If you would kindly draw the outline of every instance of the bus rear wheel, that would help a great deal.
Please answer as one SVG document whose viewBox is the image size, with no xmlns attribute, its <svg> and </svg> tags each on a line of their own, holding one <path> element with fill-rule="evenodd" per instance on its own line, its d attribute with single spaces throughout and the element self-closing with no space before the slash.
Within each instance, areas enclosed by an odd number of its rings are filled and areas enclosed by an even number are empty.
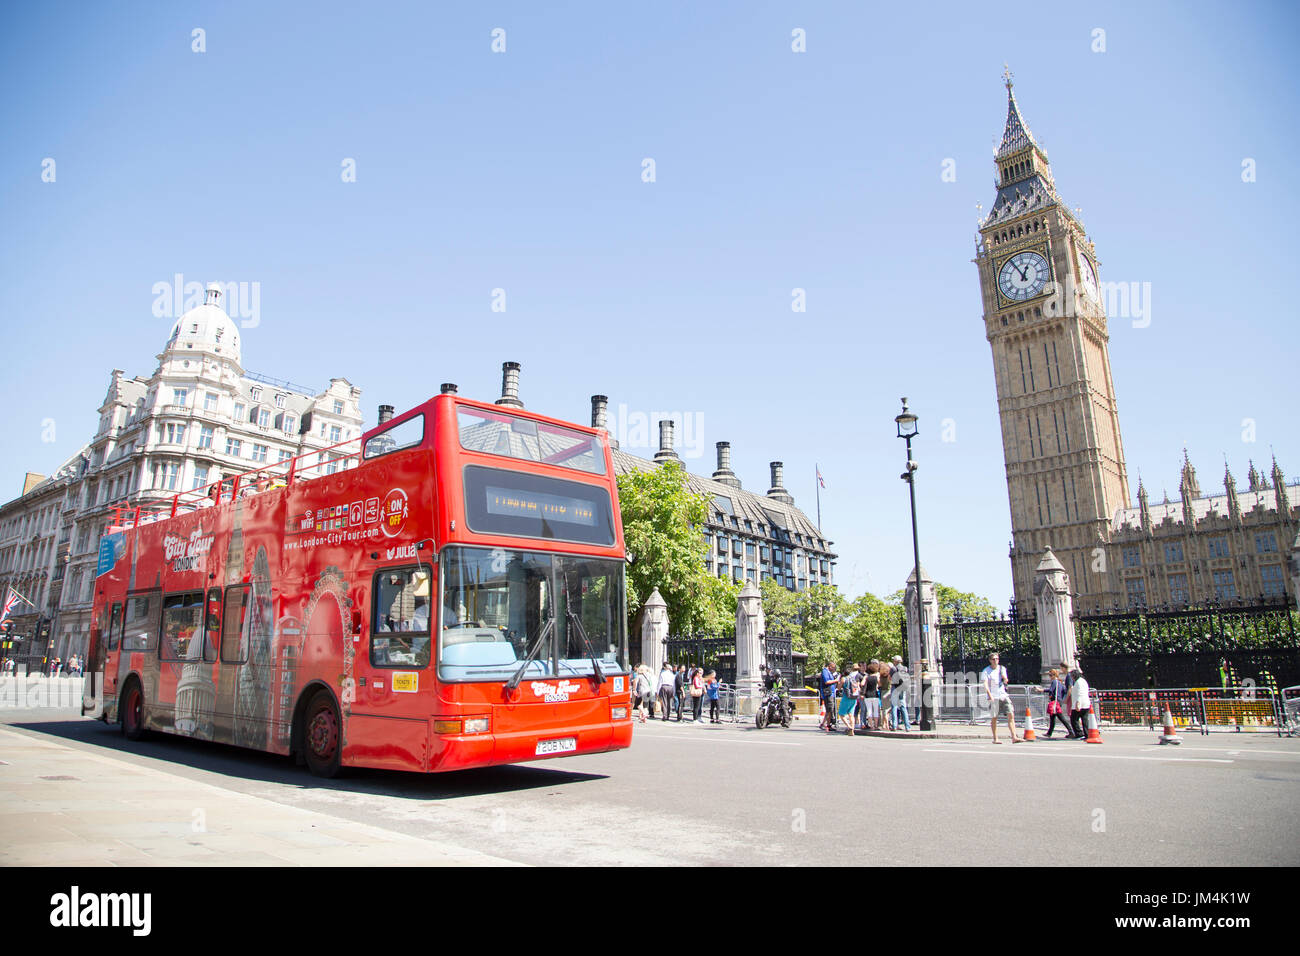
<svg viewBox="0 0 1300 956">
<path fill-rule="evenodd" d="M 122 731 L 126 738 L 133 741 L 140 740 L 144 734 L 143 694 L 139 682 L 133 679 L 127 686 L 120 703 L 120 716 Z"/>
<path fill-rule="evenodd" d="M 321 690 L 311 700 L 305 710 L 302 741 L 304 757 L 310 772 L 317 777 L 331 778 L 337 776 L 341 765 L 341 721 L 337 707 L 331 694 Z"/>
</svg>

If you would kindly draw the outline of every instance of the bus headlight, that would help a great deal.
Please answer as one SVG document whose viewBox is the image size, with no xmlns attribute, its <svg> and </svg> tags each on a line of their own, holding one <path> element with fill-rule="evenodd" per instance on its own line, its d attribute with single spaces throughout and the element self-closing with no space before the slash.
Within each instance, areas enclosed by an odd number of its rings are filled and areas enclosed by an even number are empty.
<svg viewBox="0 0 1300 956">
<path fill-rule="evenodd" d="M 484 733 L 488 732 L 490 722 L 488 717 L 478 717 L 476 718 L 468 718 L 463 721 L 463 730 L 464 734 Z"/>
<path fill-rule="evenodd" d="M 628 708 L 624 706 L 611 707 L 611 718 L 614 720 L 622 720 L 628 718 Z"/>
</svg>

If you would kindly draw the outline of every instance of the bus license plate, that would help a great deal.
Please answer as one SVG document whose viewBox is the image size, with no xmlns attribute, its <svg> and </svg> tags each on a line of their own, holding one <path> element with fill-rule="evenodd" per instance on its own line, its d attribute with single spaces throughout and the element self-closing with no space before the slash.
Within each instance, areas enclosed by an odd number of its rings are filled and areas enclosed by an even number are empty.
<svg viewBox="0 0 1300 956">
<path fill-rule="evenodd" d="M 535 755 L 541 755 L 568 752 L 576 750 L 576 737 L 563 738 L 539 741 L 536 746 Z"/>
</svg>

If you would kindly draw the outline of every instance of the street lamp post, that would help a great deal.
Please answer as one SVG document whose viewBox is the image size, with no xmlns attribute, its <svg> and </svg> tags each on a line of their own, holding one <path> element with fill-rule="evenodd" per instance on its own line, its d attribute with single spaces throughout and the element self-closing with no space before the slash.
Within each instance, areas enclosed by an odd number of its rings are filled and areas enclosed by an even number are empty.
<svg viewBox="0 0 1300 956">
<path fill-rule="evenodd" d="M 921 706 L 919 727 L 923 731 L 934 730 L 930 697 L 929 661 L 927 655 L 929 650 L 928 627 L 921 593 L 922 582 L 916 514 L 915 485 L 914 476 L 918 466 L 912 457 L 911 441 L 918 434 L 917 425 L 918 417 L 908 410 L 906 397 L 902 397 L 902 413 L 895 418 L 898 436 L 906 441 L 907 457 L 905 472 L 899 477 L 909 484 L 913 543 L 916 605 L 921 661 L 920 690 Z"/>
</svg>

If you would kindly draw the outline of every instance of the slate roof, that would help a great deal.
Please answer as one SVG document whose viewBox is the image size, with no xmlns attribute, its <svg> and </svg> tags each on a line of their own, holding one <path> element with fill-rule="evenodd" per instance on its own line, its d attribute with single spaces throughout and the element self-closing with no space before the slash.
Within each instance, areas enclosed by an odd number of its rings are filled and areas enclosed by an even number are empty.
<svg viewBox="0 0 1300 956">
<path fill-rule="evenodd" d="M 832 558 L 838 557 L 829 551 L 829 544 L 816 526 L 801 509 L 759 494 L 734 487 L 687 471 L 687 481 L 690 491 L 708 496 L 711 500 L 709 524 L 710 528 L 740 534 L 757 535 L 760 523 L 770 530 L 762 536 L 775 539 L 772 528 L 781 528 L 790 532 L 793 545 Z M 654 461 L 638 457 L 616 449 L 613 454 L 616 475 L 635 471 L 650 471 L 660 466 Z M 717 496 L 731 500 L 734 515 L 739 519 L 739 529 L 730 526 L 730 514 L 725 524 L 718 522 L 717 514 L 720 509 L 712 502 Z M 744 525 L 747 518 L 753 527 L 747 530 Z M 801 542 L 794 535 L 803 536 Z"/>
</svg>

